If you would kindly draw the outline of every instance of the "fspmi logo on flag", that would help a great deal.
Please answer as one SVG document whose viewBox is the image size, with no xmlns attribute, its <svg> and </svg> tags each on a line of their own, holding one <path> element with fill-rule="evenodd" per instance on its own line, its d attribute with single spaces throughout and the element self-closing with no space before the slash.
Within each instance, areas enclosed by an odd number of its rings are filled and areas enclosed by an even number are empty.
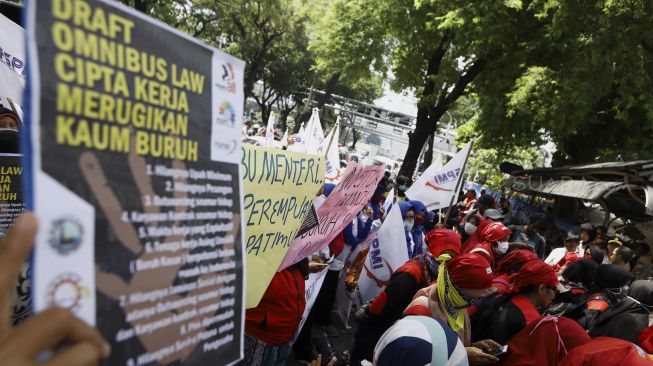
<svg viewBox="0 0 653 366">
<path fill-rule="evenodd" d="M 426 182 L 426 186 L 435 190 L 442 191 L 453 191 L 453 189 L 449 189 L 441 185 L 454 181 L 453 182 L 457 181 L 460 174 L 461 168 L 458 168 L 444 172 L 441 174 L 436 174 L 431 181 Z"/>
<path fill-rule="evenodd" d="M 406 191 L 406 195 L 412 200 L 417 200 L 422 201 L 429 210 L 433 210 L 448 207 L 452 198 L 457 192 L 457 185 L 460 176 L 463 172 L 465 161 L 471 149 L 471 141 L 451 159 L 445 166 L 441 168 L 436 164 L 431 165 L 410 188 Z"/>
</svg>

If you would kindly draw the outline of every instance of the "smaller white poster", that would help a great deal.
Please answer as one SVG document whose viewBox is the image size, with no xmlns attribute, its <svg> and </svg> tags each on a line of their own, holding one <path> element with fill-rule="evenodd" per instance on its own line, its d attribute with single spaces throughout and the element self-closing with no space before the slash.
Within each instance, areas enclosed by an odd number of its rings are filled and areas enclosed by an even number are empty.
<svg viewBox="0 0 653 366">
<path fill-rule="evenodd" d="M 325 278 L 328 271 L 328 267 L 323 270 L 317 273 L 310 273 L 308 280 L 305 281 L 305 294 L 306 304 L 305 309 L 294 339 L 293 342 L 297 339 L 305 323 L 319 293 Z"/>
<path fill-rule="evenodd" d="M 339 122 L 335 122 L 337 123 L 324 140 L 323 145 L 324 145 L 323 149 L 326 153 L 326 169 L 325 182 L 337 184 L 342 178 L 343 168 L 341 170 L 338 147 L 338 139 L 340 132 Z"/>
<path fill-rule="evenodd" d="M 359 279 L 358 287 L 362 301 L 365 302 L 372 300 L 378 295 L 389 282 L 390 278 L 396 269 L 409 260 L 405 242 L 405 233 L 403 225 L 403 220 L 398 206 L 394 206 L 390 211 L 387 217 L 378 232 L 378 237 L 372 242 Z"/>
</svg>

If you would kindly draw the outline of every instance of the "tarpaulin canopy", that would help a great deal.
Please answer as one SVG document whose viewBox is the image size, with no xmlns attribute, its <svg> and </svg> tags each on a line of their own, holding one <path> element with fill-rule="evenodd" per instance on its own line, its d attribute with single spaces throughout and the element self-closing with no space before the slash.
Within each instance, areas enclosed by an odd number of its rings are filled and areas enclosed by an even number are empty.
<svg viewBox="0 0 653 366">
<path fill-rule="evenodd" d="M 550 178 L 534 177 L 511 177 L 503 184 L 507 187 L 515 191 L 526 193 L 534 193 L 542 195 L 569 197 L 595 201 L 599 199 L 608 192 L 625 188 L 625 184 L 621 182 L 590 181 L 580 180 L 555 180 Z"/>
<path fill-rule="evenodd" d="M 650 220 L 653 215 L 653 160 L 639 160 L 626 162 L 609 162 L 578 165 L 572 165 L 550 168 L 524 169 L 515 164 L 503 163 L 511 165 L 506 168 L 512 177 L 504 181 L 504 186 L 515 191 L 530 194 L 551 197 L 566 197 L 589 201 L 599 202 L 607 207 L 610 212 L 618 216 L 630 218 L 641 221 Z"/>
</svg>

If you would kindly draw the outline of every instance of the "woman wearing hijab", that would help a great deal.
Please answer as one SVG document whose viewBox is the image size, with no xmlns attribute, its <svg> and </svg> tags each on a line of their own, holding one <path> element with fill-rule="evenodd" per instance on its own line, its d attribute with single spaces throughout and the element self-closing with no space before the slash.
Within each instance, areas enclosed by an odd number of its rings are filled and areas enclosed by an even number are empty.
<svg viewBox="0 0 653 366">
<path fill-rule="evenodd" d="M 20 130 L 21 124 L 21 120 L 16 112 L 8 108 L 0 107 L 0 129 L 11 129 L 16 131 Z"/>
<path fill-rule="evenodd" d="M 509 292 L 495 299 L 491 299 L 478 305 L 478 309 L 471 318 L 472 324 L 472 340 L 491 339 L 501 344 L 506 344 L 518 333 L 533 321 L 541 317 L 540 311 L 549 307 L 556 295 L 559 282 L 555 273 L 549 265 L 538 259 L 527 261 L 516 274 L 512 274 L 514 285 Z"/>
<path fill-rule="evenodd" d="M 469 365 L 465 349 L 461 341 L 446 323 L 440 320 L 424 316 L 407 316 L 396 323 L 384 333 L 374 349 L 373 366 L 422 366 L 426 365 L 437 366 L 465 366 Z"/>
<path fill-rule="evenodd" d="M 406 240 L 407 253 L 409 258 L 413 258 L 415 255 L 416 246 L 413 241 L 411 232 L 415 224 L 416 209 L 414 207 L 409 201 L 399 201 L 397 203 L 401 213 L 404 225 L 405 234 Z"/>
<path fill-rule="evenodd" d="M 425 248 L 424 242 L 424 238 L 425 234 L 423 224 L 426 219 L 428 212 L 426 206 L 420 201 L 412 200 L 407 202 L 413 206 L 415 212 L 414 227 L 410 232 L 411 238 L 414 245 L 414 251 L 413 255 L 415 256 L 419 255 L 423 253 Z"/>
<path fill-rule="evenodd" d="M 478 229 L 479 233 L 478 237 L 479 243 L 467 250 L 471 253 L 476 253 L 483 256 L 491 265 L 494 268 L 497 258 L 504 255 L 507 251 L 509 247 L 508 239 L 512 232 L 504 225 L 499 222 L 491 222 L 486 225 Z"/>
<path fill-rule="evenodd" d="M 620 300 L 614 305 L 607 309 L 598 316 L 592 328 L 588 334 L 594 338 L 601 336 L 612 337 L 622 339 L 637 344 L 639 341 L 639 335 L 649 324 L 649 317 L 651 309 L 653 309 L 653 283 L 646 280 L 634 281 L 629 289 L 628 295 Z"/>
<path fill-rule="evenodd" d="M 500 366 L 529 366 L 533 365 L 544 366 L 558 366 L 563 358 L 574 348 L 590 341 L 591 339 L 580 325 L 569 318 L 546 316 L 532 322 L 516 335 L 508 345 L 507 354 L 501 358 Z"/>
<path fill-rule="evenodd" d="M 387 191 L 387 186 L 380 182 L 376 189 L 372 197 L 371 197 L 369 205 L 372 210 L 373 214 L 372 216 L 372 220 L 380 220 L 384 217 L 383 206 L 385 198 L 385 194 Z"/>
<path fill-rule="evenodd" d="M 537 260 L 538 258 L 537 254 L 531 250 L 527 249 L 517 249 L 509 252 L 498 262 L 495 271 L 495 275 L 492 286 L 497 288 L 497 293 L 500 294 L 506 293 L 514 284 L 512 275 L 518 272 L 527 261 L 533 260 Z"/>
<path fill-rule="evenodd" d="M 382 333 L 401 317 L 404 310 L 419 290 L 430 285 L 436 280 L 438 273 L 438 264 L 435 259 L 444 253 L 454 257 L 460 254 L 460 238 L 458 234 L 450 230 L 444 229 L 437 229 L 430 232 L 427 236 L 428 252 L 410 260 L 396 270 L 392 275 L 387 286 L 364 311 L 365 318 L 360 322 L 364 326 L 359 326 L 354 338 L 354 345 L 352 349 L 352 364 L 370 356 L 374 346 Z"/>
<path fill-rule="evenodd" d="M 490 340 L 485 340 L 471 344 L 471 325 L 466 309 L 472 305 L 477 300 L 493 294 L 496 290 L 491 287 L 492 279 L 492 270 L 484 257 L 473 253 L 467 253 L 452 258 L 446 254 L 439 256 L 437 260 L 440 264 L 436 283 L 419 291 L 404 312 L 404 315 L 419 315 L 432 317 L 448 324 L 461 340 L 466 349 L 470 362 L 480 364 L 492 364 L 499 360 L 488 353 L 497 349 L 500 345 Z"/>
</svg>

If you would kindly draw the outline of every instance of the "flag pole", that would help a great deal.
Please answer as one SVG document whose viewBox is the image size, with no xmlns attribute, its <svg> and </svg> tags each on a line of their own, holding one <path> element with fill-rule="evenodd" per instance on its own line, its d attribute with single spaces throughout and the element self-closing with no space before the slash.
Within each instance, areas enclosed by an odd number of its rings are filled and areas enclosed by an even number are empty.
<svg viewBox="0 0 653 366">
<path fill-rule="evenodd" d="M 329 150 L 330 152 L 330 147 L 332 144 L 333 139 L 335 135 L 336 129 L 337 125 L 338 126 L 340 118 L 340 116 L 338 116 L 336 121 L 333 127 L 332 128 L 331 132 L 333 132 L 333 134 L 331 134 L 331 136 L 327 145 L 327 147 L 324 154 L 325 155 L 325 159 L 328 155 Z"/>
<path fill-rule="evenodd" d="M 447 225 L 450 215 L 454 201 L 457 197 L 459 193 L 459 188 L 463 178 L 467 162 L 472 150 L 474 139 L 470 139 L 470 147 L 468 153 L 465 158 L 463 165 L 456 184 L 454 194 L 451 199 L 449 207 L 448 207 L 444 222 L 444 225 Z"/>
</svg>

